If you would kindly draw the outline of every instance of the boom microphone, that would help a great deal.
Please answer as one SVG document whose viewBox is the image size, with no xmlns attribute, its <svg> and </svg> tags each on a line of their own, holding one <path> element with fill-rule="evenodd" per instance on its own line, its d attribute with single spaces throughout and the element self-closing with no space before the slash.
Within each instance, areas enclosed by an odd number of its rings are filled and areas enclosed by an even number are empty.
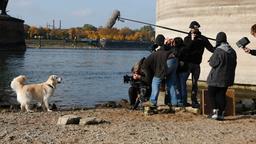
<svg viewBox="0 0 256 144">
<path fill-rule="evenodd" d="M 120 11 L 116 10 L 114 10 L 111 17 L 110 18 L 107 23 L 105 27 L 108 28 L 112 28 L 113 26 L 116 22 L 116 20 L 119 20 L 120 15 Z"/>
<path fill-rule="evenodd" d="M 113 26 L 116 22 L 116 20 L 124 22 L 125 20 L 137 23 L 145 24 L 148 25 L 161 28 L 164 29 L 165 29 L 177 32 L 185 34 L 190 34 L 187 32 L 179 30 L 166 27 L 165 26 L 161 26 L 149 23 L 136 20 L 125 18 L 121 17 L 120 15 L 120 11 L 118 10 L 114 10 L 114 11 L 110 19 L 109 18 L 107 25 L 106 23 L 106 28 L 112 28 Z M 212 38 L 206 37 L 207 39 L 211 40 L 216 41 L 216 40 Z"/>
</svg>

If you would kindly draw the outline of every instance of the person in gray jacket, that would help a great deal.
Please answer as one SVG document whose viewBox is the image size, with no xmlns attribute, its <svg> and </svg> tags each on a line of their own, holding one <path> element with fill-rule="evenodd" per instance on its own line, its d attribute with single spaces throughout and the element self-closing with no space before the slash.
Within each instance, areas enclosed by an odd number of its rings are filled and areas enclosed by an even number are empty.
<svg viewBox="0 0 256 144">
<path fill-rule="evenodd" d="M 226 34 L 223 32 L 219 32 L 216 37 L 216 48 L 213 54 L 210 58 L 209 61 L 209 65 L 212 67 L 207 79 L 208 89 L 208 96 L 210 97 L 213 108 L 213 114 L 208 117 L 217 120 L 224 120 L 224 112 L 226 104 L 226 92 L 228 87 L 233 85 L 234 83 L 235 75 L 235 71 L 237 63 L 237 58 L 235 50 L 228 44 Z"/>
</svg>

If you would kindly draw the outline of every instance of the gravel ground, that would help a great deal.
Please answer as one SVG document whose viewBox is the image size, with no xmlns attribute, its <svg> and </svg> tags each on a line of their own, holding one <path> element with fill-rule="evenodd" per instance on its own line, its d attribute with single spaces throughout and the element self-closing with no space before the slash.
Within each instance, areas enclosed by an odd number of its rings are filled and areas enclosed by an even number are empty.
<svg viewBox="0 0 256 144">
<path fill-rule="evenodd" d="M 205 118 L 204 116 L 181 111 L 174 114 L 157 114 L 149 116 L 145 116 L 141 111 L 131 111 L 127 109 L 117 109 L 92 109 L 88 110 L 66 111 L 44 112 L 25 113 L 17 112 L 2 111 L 0 115 L 0 143 L 7 144 L 18 144 L 33 143 L 38 144 L 42 143 L 53 144 L 67 143 L 102 144 L 138 144 L 174 144 L 179 143 L 186 144 L 217 144 L 215 143 L 226 144 L 232 143 L 241 144 L 256 144 L 256 115 L 244 116 L 226 117 L 225 121 L 217 121 Z M 111 123 L 106 123 L 94 125 L 57 125 L 58 118 L 68 114 L 74 114 L 83 118 L 90 117 L 94 117 L 108 121 Z"/>
</svg>

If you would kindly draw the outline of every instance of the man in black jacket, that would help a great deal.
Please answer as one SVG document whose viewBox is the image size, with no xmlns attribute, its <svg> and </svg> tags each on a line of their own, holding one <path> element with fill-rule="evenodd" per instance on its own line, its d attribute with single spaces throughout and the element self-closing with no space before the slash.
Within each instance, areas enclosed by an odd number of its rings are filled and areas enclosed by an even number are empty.
<svg viewBox="0 0 256 144">
<path fill-rule="evenodd" d="M 202 56 L 205 48 L 211 52 L 214 52 L 214 48 L 213 47 L 209 41 L 205 36 L 201 35 L 201 31 L 200 33 L 199 28 L 200 27 L 199 23 L 195 21 L 192 21 L 189 27 L 191 29 L 188 35 L 184 38 L 184 42 L 187 53 L 186 58 L 187 63 L 188 61 L 189 73 L 191 73 L 192 83 L 192 90 L 191 94 L 192 106 L 194 108 L 199 108 L 200 105 L 199 104 L 197 100 L 197 98 L 198 84 L 197 84 L 200 74 L 200 65 L 202 60 Z"/>
<path fill-rule="evenodd" d="M 256 50 L 255 49 L 253 50 L 249 48 L 245 47 L 247 48 L 244 48 L 244 51 L 249 54 L 256 56 Z M 251 33 L 256 39 L 256 24 L 254 24 L 251 28 Z"/>
</svg>

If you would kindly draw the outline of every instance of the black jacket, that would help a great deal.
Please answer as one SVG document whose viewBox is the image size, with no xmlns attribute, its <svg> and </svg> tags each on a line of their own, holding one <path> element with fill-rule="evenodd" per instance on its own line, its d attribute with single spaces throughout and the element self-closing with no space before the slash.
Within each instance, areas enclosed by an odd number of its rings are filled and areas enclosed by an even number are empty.
<svg viewBox="0 0 256 144">
<path fill-rule="evenodd" d="M 177 46 L 178 54 L 177 56 L 178 60 L 178 64 L 177 73 L 183 72 L 187 72 L 188 70 L 188 64 L 186 56 L 187 56 L 187 52 L 185 47 L 186 46 L 182 45 L 178 47 Z"/>
<path fill-rule="evenodd" d="M 143 69 L 145 69 L 150 72 L 152 72 L 152 75 L 159 78 L 164 79 L 166 75 L 167 66 L 166 62 L 168 57 L 171 52 L 171 51 L 166 50 L 166 47 L 164 46 L 160 47 L 156 52 L 154 52 L 147 57 L 144 62 Z"/>
<path fill-rule="evenodd" d="M 145 57 L 144 56 L 141 60 L 134 64 L 131 70 L 132 73 L 136 73 L 136 72 L 140 74 L 141 75 L 141 79 L 139 80 L 134 80 L 133 82 L 137 83 L 140 82 L 140 84 L 145 85 L 151 86 L 152 78 L 153 80 L 152 70 L 150 69 L 146 69 L 144 65 L 145 65 L 145 61 L 147 61 Z"/>
<path fill-rule="evenodd" d="M 256 56 L 256 50 L 252 50 L 251 49 L 250 54 Z"/>
<path fill-rule="evenodd" d="M 192 39 L 191 41 L 191 33 L 187 34 L 189 35 L 184 38 L 184 43 L 186 47 L 187 51 L 186 60 L 187 61 L 191 63 L 198 64 L 200 64 L 202 60 L 202 56 L 204 51 L 204 48 L 208 48 L 206 49 L 210 51 L 210 52 L 214 52 L 214 48 L 213 47 L 209 41 L 205 36 L 201 35 L 201 32 L 199 32 L 193 41 Z"/>
<path fill-rule="evenodd" d="M 207 79 L 207 83 L 209 86 L 222 87 L 226 87 L 230 86 L 234 84 L 235 72 L 236 67 L 237 63 L 237 58 L 236 53 L 232 47 L 227 43 L 221 43 L 216 49 L 213 54 L 210 58 L 209 63 L 212 68 L 209 74 Z"/>
</svg>

